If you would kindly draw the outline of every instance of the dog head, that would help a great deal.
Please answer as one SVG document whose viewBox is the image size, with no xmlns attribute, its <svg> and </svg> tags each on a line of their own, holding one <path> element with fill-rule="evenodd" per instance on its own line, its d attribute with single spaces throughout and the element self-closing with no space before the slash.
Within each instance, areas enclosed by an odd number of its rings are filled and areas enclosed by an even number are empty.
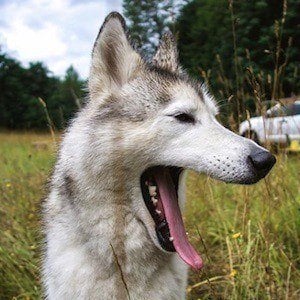
<svg viewBox="0 0 300 300">
<path fill-rule="evenodd" d="M 190 169 L 207 174 L 222 181 L 243 184 L 252 184 L 264 177 L 275 163 L 275 158 L 269 152 L 252 141 L 237 135 L 221 126 L 216 119 L 218 111 L 217 105 L 203 85 L 192 79 L 183 72 L 179 64 L 176 44 L 171 34 L 165 34 L 151 63 L 145 62 L 140 55 L 131 45 L 127 37 L 124 19 L 117 13 L 111 13 L 106 19 L 99 33 L 94 46 L 89 82 L 90 101 L 89 106 L 93 107 L 98 121 L 94 122 L 96 139 L 110 141 L 112 149 L 118 153 L 116 159 L 124 165 L 129 177 L 140 182 L 140 193 L 146 204 L 145 210 L 153 222 L 144 221 L 155 244 L 166 251 L 176 251 L 189 264 L 195 268 L 200 268 L 202 264 L 201 260 L 187 241 L 181 217 L 178 200 L 182 171 L 186 169 Z M 104 128 L 110 127 L 109 136 L 104 136 Z"/>
</svg>

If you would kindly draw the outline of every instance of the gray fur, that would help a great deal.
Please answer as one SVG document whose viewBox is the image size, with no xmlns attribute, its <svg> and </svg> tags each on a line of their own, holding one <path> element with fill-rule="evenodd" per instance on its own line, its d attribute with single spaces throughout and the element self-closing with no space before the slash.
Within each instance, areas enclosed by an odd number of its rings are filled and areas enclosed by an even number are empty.
<svg viewBox="0 0 300 300">
<path fill-rule="evenodd" d="M 174 38 L 172 34 L 168 32 L 163 35 L 160 44 L 156 53 L 153 58 L 153 64 L 158 67 L 169 71 L 173 73 L 179 73 L 180 68 L 179 63 L 178 52 L 176 43 Z"/>
<path fill-rule="evenodd" d="M 96 40 L 93 52 L 89 82 L 89 101 L 72 123 L 64 135 L 51 183 L 50 193 L 44 206 L 44 217 L 46 240 L 45 256 L 43 263 L 43 278 L 46 299 L 127 299 L 129 294 L 131 299 L 184 299 L 188 268 L 176 253 L 168 253 L 162 250 L 157 240 L 153 221 L 145 205 L 140 188 L 140 176 L 145 169 L 154 165 L 173 165 L 208 173 L 221 180 L 239 182 L 251 176 L 245 161 L 250 149 L 257 146 L 252 142 L 237 136 L 223 128 L 214 119 L 217 109 L 212 99 L 204 89 L 187 78 L 177 67 L 177 52 L 173 43 L 164 41 L 154 58 L 154 65 L 148 66 L 131 46 L 126 37 L 123 18 L 117 12 L 108 16 Z M 195 125 L 182 125 L 172 116 L 182 110 L 195 115 Z M 185 187 L 183 173 L 179 186 L 179 196 L 180 208 L 184 206 Z M 215 165 L 218 160 L 222 162 L 226 155 L 228 170 L 220 171 Z"/>
</svg>

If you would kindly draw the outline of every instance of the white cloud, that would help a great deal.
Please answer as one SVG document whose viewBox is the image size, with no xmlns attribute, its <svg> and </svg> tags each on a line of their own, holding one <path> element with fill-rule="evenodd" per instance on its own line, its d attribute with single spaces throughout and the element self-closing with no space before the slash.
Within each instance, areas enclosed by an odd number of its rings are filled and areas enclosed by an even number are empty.
<svg viewBox="0 0 300 300">
<path fill-rule="evenodd" d="M 105 17 L 109 12 L 114 10 L 121 11 L 121 0 L 80 0 L 25 0 L 21 1 L 15 0 L 0 2 L 0 44 L 4 43 L 8 51 L 25 64 L 31 61 L 41 61 L 45 62 L 51 71 L 58 75 L 63 75 L 68 66 L 73 64 L 83 78 L 87 77 L 89 68 L 90 55 L 94 40 L 101 25 Z"/>
</svg>

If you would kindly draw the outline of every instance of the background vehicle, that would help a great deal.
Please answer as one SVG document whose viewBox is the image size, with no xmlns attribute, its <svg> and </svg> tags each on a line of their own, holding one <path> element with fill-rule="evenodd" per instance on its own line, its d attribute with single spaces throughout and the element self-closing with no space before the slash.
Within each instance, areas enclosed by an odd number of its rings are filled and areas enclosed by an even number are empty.
<svg viewBox="0 0 300 300">
<path fill-rule="evenodd" d="M 300 100 L 295 101 L 295 102 L 284 105 L 279 103 L 267 110 L 266 115 L 262 116 L 254 117 L 244 121 L 240 124 L 239 133 L 243 136 L 250 136 L 252 139 L 261 144 L 268 142 L 288 145 L 290 141 L 295 140 L 300 141 Z"/>
</svg>

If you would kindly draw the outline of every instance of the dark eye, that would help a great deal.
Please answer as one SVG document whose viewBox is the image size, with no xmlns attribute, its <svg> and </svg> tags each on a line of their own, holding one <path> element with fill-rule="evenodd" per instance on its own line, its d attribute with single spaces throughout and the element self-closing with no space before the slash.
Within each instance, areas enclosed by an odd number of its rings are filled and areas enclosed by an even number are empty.
<svg viewBox="0 0 300 300">
<path fill-rule="evenodd" d="M 173 116 L 179 121 L 183 123 L 195 123 L 195 118 L 190 114 L 184 113 L 183 113 Z"/>
</svg>

